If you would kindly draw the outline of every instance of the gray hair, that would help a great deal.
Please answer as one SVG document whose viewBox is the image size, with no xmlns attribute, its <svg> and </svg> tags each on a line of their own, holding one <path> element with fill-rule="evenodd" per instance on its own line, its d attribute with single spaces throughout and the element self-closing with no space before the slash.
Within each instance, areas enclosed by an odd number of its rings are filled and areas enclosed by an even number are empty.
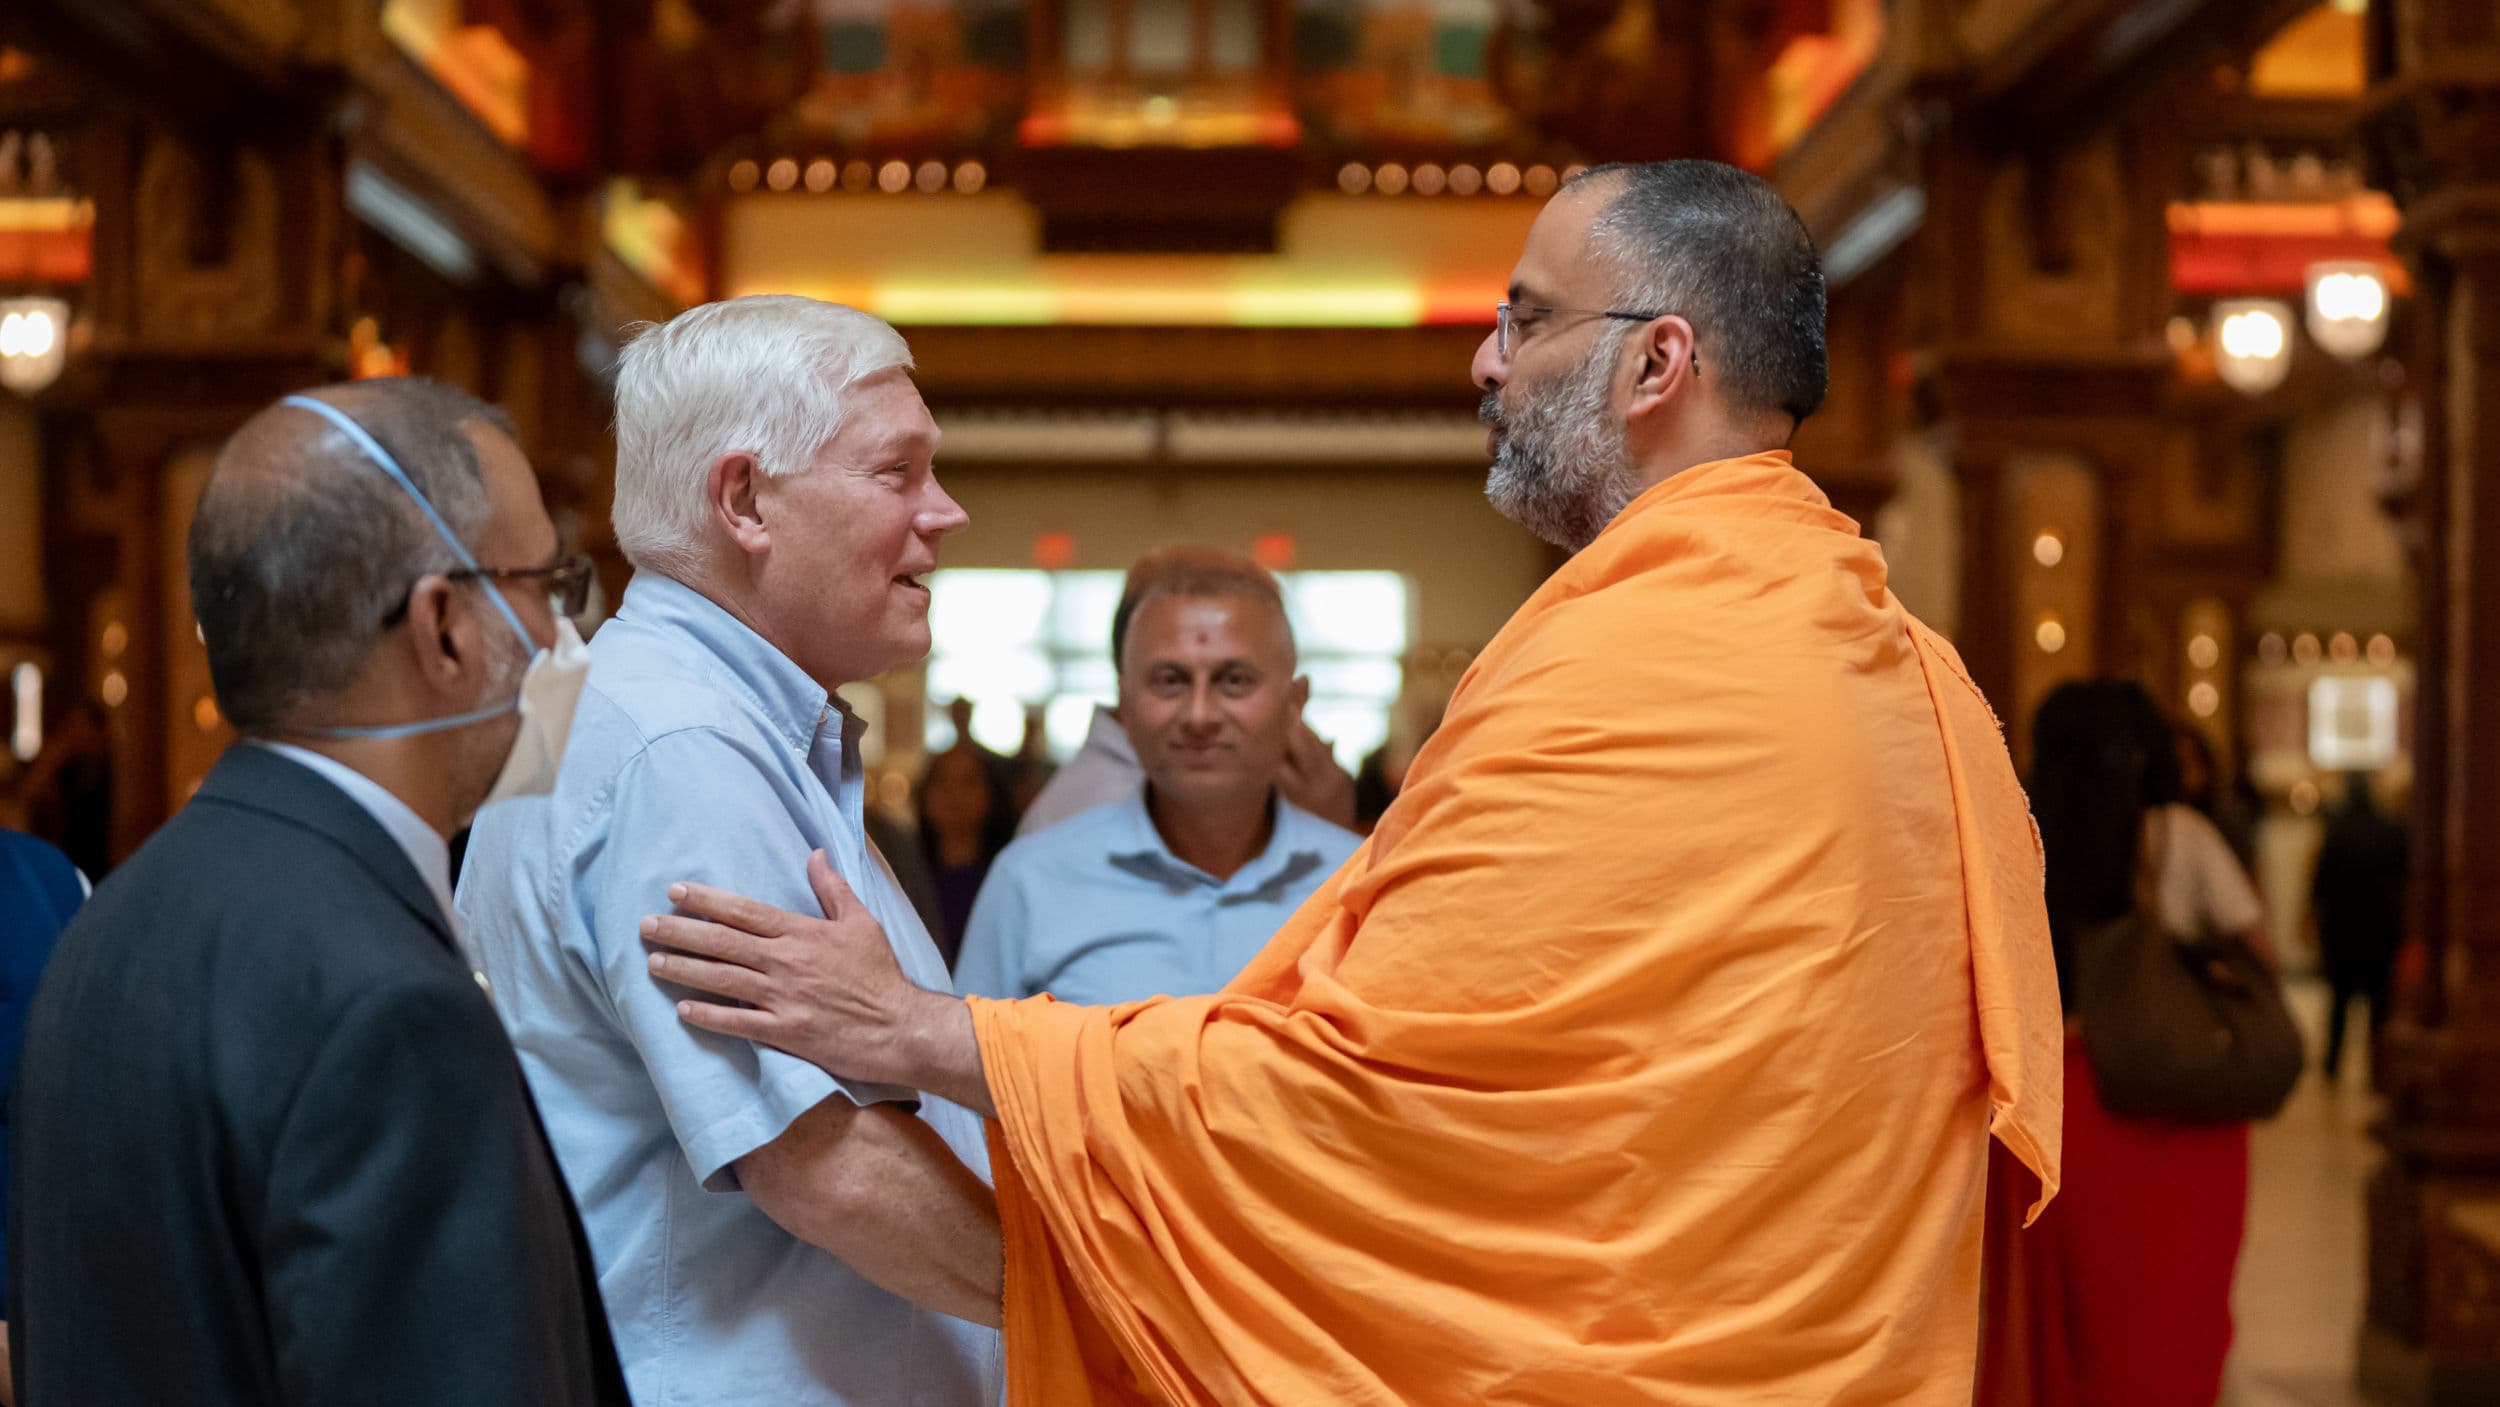
<svg viewBox="0 0 2500 1407">
<path fill-rule="evenodd" d="M 615 391 L 617 456 L 612 518 L 620 551 L 636 566 L 685 579 L 700 574 L 705 556 L 705 486 L 711 466 L 722 456 L 745 451 L 772 478 L 804 471 L 838 430 L 845 415 L 848 388 L 868 375 L 913 365 L 908 347 L 893 327 L 857 309 L 793 295 L 754 295 L 695 307 L 660 325 L 643 326 L 622 351 Z"/>
<path fill-rule="evenodd" d="M 246 735 L 275 732 L 355 680 L 371 647 L 419 577 L 455 568 L 454 555 L 406 492 L 335 426 L 304 408 L 275 405 L 254 416 L 220 449 L 188 535 L 190 593 L 220 709 Z M 513 428 L 500 410 L 464 392 L 423 378 L 390 378 L 327 387 L 310 393 L 350 416 L 395 459 L 464 545 L 473 551 L 491 512 L 481 467 L 465 428 L 481 422 L 510 437 Z"/>
<path fill-rule="evenodd" d="M 1826 286 L 1819 259 L 1802 221 L 1773 186 L 1759 177 L 1722 163 L 1689 159 L 1655 163 L 1602 165 L 1576 176 L 1573 184 L 1612 178 L 1619 186 L 1591 226 L 1591 246 L 1614 274 L 1615 308 L 1682 316 L 1693 325 L 1705 376 L 1715 374 L 1726 402 L 1739 410 L 1783 413 L 1800 423 L 1818 409 L 1827 391 Z"/>
</svg>

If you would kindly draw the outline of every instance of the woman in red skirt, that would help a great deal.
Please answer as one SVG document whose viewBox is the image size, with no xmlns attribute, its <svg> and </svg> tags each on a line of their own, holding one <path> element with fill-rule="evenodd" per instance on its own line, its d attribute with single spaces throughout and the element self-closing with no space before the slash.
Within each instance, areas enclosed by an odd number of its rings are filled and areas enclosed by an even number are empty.
<svg viewBox="0 0 2500 1407">
<path fill-rule="evenodd" d="M 2072 953 L 2065 938 L 2143 907 L 2180 938 L 2239 935 L 2264 954 L 2261 908 L 2253 887 L 2211 822 L 2184 804 L 2170 728 L 2149 695 L 2131 682 L 2095 681 L 2064 685 L 2043 704 L 2035 723 L 2031 795 L 2046 854 L 2048 906 L 2070 1015 L 2065 1072 L 2064 1175 L 2060 1194 L 2033 1227 L 2005 1238 L 1998 1302 L 2016 1304 L 2013 1342 L 1998 1335 L 1983 1395 L 1993 1407 L 2210 1407 L 2218 1398 L 2232 1331 L 2230 1296 L 2247 1201 L 2248 1133 L 2246 1124 L 2188 1124 L 2120 1117 L 2104 1108 L 2072 1017 Z"/>
</svg>

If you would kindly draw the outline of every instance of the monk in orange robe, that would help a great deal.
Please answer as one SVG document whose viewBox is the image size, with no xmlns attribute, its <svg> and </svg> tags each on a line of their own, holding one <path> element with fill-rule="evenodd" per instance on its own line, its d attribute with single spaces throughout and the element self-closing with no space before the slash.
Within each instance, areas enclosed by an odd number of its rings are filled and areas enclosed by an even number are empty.
<svg viewBox="0 0 2500 1407">
<path fill-rule="evenodd" d="M 850 1077 L 928 1089 L 990 1114 L 1012 1404 L 1968 1403 L 1973 1392 L 1991 1134 L 2024 1172 L 2008 1181 L 2032 1213 L 2056 1190 L 2062 1036 L 2035 831 L 1993 718 L 1951 651 L 1888 592 L 1883 557 L 1791 462 L 1784 444 L 1824 393 L 1823 279 L 1796 215 L 1758 178 L 1706 162 L 1591 171 L 1540 214 L 1475 370 L 1492 434 L 1494 504 L 1573 554 L 1477 658 L 1377 832 L 1224 992 L 1106 1007 L 958 999 L 910 987 L 821 858 L 810 863 L 830 919 L 788 914 L 690 885 L 649 925 L 660 976 L 750 1005 L 684 1004 L 688 1021 L 775 1044 Z"/>
</svg>

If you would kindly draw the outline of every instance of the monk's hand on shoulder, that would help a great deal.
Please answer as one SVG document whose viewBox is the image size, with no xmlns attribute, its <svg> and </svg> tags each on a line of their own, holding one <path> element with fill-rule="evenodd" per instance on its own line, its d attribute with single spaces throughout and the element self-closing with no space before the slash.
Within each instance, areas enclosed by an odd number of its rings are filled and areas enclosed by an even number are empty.
<svg viewBox="0 0 2500 1407">
<path fill-rule="evenodd" d="M 955 1003 L 954 998 L 922 989 L 905 977 L 877 923 L 819 850 L 808 859 L 809 877 L 824 914 L 798 914 L 703 884 L 676 883 L 667 891 L 677 913 L 647 917 L 641 927 L 653 976 L 712 998 L 679 1000 L 677 1013 L 691 1026 L 776 1047 L 844 1078 L 919 1087 L 922 1077 L 910 1037 L 928 1021 L 927 1002 Z"/>
</svg>

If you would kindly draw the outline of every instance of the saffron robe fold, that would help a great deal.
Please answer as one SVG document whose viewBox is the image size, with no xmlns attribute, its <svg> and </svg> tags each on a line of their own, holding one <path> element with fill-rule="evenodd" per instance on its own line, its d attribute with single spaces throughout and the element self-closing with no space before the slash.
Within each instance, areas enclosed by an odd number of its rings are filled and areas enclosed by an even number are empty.
<svg viewBox="0 0 2500 1407">
<path fill-rule="evenodd" d="M 2057 1182 L 2062 1027 L 2042 903 L 2039 842 L 1993 717 L 1952 653 L 1889 594 L 1881 555 L 1780 452 L 1698 466 L 1651 488 L 1532 596 L 1475 662 L 1373 837 L 1223 993 L 1097 1009 L 1037 1000 L 971 1003 L 998 1120 L 990 1132 L 1007 1255 L 1006 1323 L 1011 1404 L 1511 1404 L 1968 1403 L 1978 1338 L 1982 1213 L 1990 1132 L 2030 1170 L 2043 1205 Z"/>
</svg>

